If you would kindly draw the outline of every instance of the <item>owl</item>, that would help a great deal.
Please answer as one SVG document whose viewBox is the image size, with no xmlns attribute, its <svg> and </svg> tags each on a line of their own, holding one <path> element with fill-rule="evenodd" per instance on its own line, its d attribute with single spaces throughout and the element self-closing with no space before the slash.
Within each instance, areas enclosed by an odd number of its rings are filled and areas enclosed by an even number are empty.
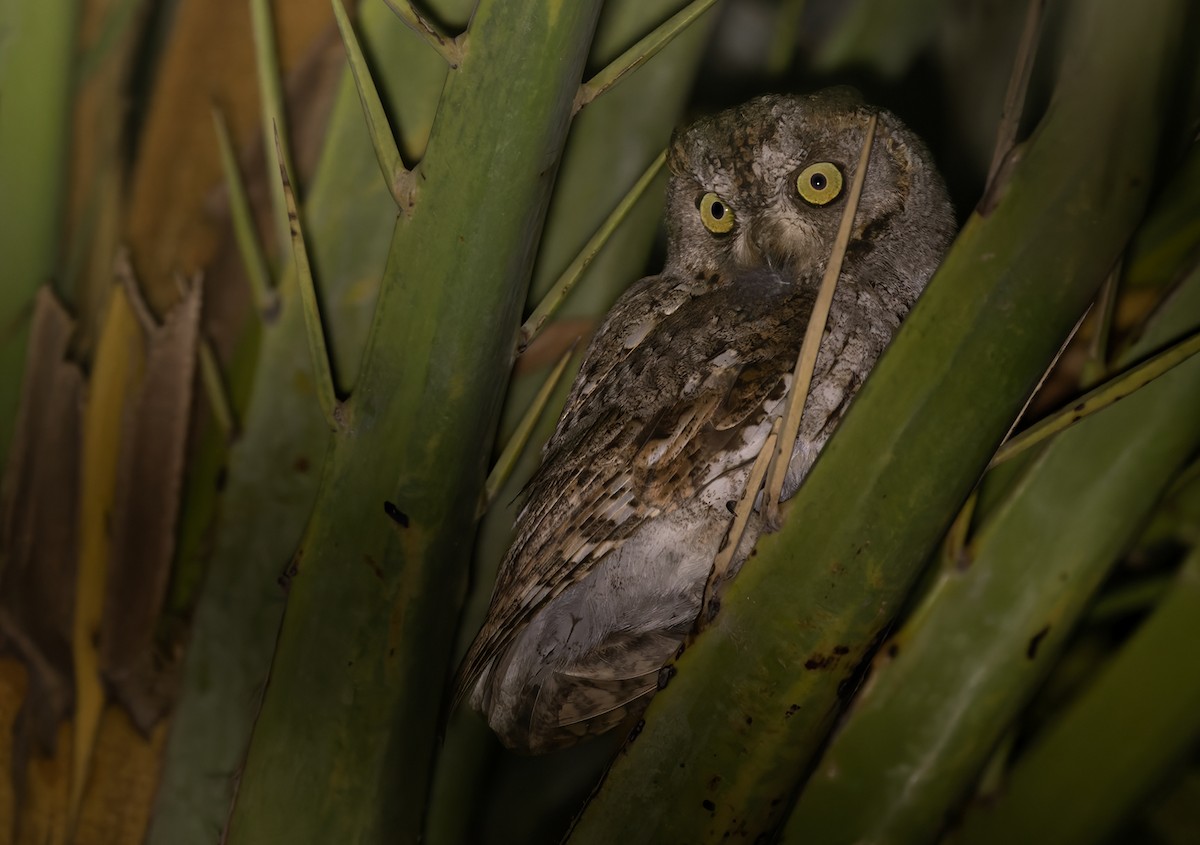
<svg viewBox="0 0 1200 845">
<path fill-rule="evenodd" d="M 832 89 L 807 96 L 763 96 L 675 132 L 668 151 L 667 256 L 662 273 L 638 281 L 619 299 L 594 336 L 517 520 L 515 540 L 502 563 L 486 620 L 460 666 L 456 695 L 481 711 L 504 744 L 523 753 L 544 753 L 609 730 L 642 709 L 657 689 L 658 674 L 694 626 L 708 579 L 759 450 L 784 407 L 796 360 L 873 112 L 879 116 L 867 174 L 781 497 L 795 492 L 873 365 L 938 264 L 955 230 L 944 185 L 921 141 L 891 114 L 865 105 L 849 89 Z M 743 564 L 764 525 L 756 512 L 736 551 L 730 573 Z"/>
</svg>

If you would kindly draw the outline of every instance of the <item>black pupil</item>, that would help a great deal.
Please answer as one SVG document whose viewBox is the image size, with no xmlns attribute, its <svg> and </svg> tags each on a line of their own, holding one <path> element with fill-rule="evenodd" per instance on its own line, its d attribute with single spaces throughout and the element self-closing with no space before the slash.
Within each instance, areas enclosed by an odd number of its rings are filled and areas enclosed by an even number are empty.
<svg viewBox="0 0 1200 845">
<path fill-rule="evenodd" d="M 723 218 L 725 211 L 723 204 L 718 201 L 714 201 L 711 207 L 711 215 L 715 220 L 719 220 Z"/>
<path fill-rule="evenodd" d="M 825 175 L 818 173 L 814 173 L 810 179 L 810 184 L 813 189 L 820 191 L 825 189 L 827 182 Z"/>
</svg>

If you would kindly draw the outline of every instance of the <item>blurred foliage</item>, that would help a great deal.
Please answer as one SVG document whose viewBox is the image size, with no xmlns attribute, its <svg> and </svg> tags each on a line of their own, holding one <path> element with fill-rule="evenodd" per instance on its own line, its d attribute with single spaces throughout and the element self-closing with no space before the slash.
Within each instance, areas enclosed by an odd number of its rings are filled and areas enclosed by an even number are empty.
<svg viewBox="0 0 1200 845">
<path fill-rule="evenodd" d="M 761 93 L 851 83 L 925 137 L 965 221 L 981 196 L 1027 5 L 999 0 L 724 0 L 625 81 L 571 118 L 567 97 L 685 2 L 677 0 L 507 4 L 436 0 L 416 4 L 440 33 L 478 35 L 455 70 L 380 0 L 346 3 L 405 164 L 427 179 L 409 209 L 398 209 L 382 180 L 327 0 L 262 3 L 278 61 L 254 45 L 251 0 L 0 0 L 0 265 L 8 276 L 0 302 L 0 454 L 5 455 L 0 572 L 0 842 L 215 842 L 244 772 L 234 837 L 377 841 L 544 842 L 560 840 L 624 738 L 616 735 L 546 758 L 518 758 L 501 749 L 474 713 L 440 714 L 443 681 L 479 622 L 518 502 L 568 385 L 560 385 L 515 471 L 481 521 L 475 513 L 483 478 L 551 367 L 631 282 L 661 261 L 662 176 L 636 206 L 543 334 L 518 358 L 515 329 L 665 143 L 673 125 Z M 1089 575 L 1064 587 L 1004 565 L 1015 592 L 994 612 L 1014 620 L 1016 606 L 1054 606 L 1057 621 L 1003 707 L 962 694 L 955 707 L 980 721 L 959 738 L 909 747 L 950 788 L 934 795 L 915 777 L 901 784 L 928 820 L 910 841 L 935 841 L 962 818 L 961 838 L 1048 838 L 1056 794 L 1098 795 L 1105 766 L 1131 760 L 1097 809 L 1073 805 L 1054 819 L 1089 841 L 1193 842 L 1200 827 L 1196 708 L 1167 706 L 1195 692 L 1180 680 L 1196 648 L 1194 568 L 1180 565 L 1200 537 L 1200 462 L 1181 437 L 1195 427 L 1192 393 L 1169 399 L 1169 384 L 1140 392 L 1081 428 L 988 474 L 943 556 L 910 546 L 913 579 L 926 557 L 936 565 L 887 604 L 894 637 L 878 653 L 866 637 L 812 739 L 823 749 L 808 793 L 800 764 L 776 781 L 796 827 L 812 822 L 814 801 L 874 830 L 871 839 L 901 841 L 878 795 L 863 787 L 915 733 L 914 721 L 887 722 L 852 768 L 841 755 L 900 666 L 892 657 L 937 628 L 936 603 L 958 603 L 961 619 L 931 642 L 928 661 L 979 680 L 990 663 L 980 651 L 940 647 L 983 634 L 981 584 L 992 545 L 1020 540 L 1057 562 L 1090 549 Z M 1132 38 L 1126 58 L 1163 62 L 1168 93 L 1152 118 L 1119 111 L 1098 137 L 1058 152 L 1027 208 L 1070 194 L 1078 174 L 1131 132 L 1157 132 L 1138 185 L 1099 193 L 1130 225 L 1096 243 L 1095 256 L 1123 253 L 1113 309 L 1096 308 L 1039 389 L 1021 425 L 1069 402 L 1096 378 L 1159 348 L 1156 324 L 1196 325 L 1191 299 L 1166 298 L 1198 261 L 1200 65 L 1189 51 Z M 337 386 L 356 426 L 331 435 L 319 409 L 288 245 L 280 242 L 270 125 L 285 128 Z M 149 341 L 184 317 L 182 279 L 203 275 L 199 347 L 170 378 L 195 381 L 186 438 L 146 438 L 160 418 L 129 422 L 156 359 Z M 1047 1 L 1015 164 L 1036 145 L 1063 66 L 1116 4 Z M 256 309 L 238 253 L 210 110 L 224 114 L 279 302 Z M 137 578 L 112 543 L 154 545 L 128 514 L 177 512 L 166 556 Z M 1061 321 L 1021 311 L 1006 368 L 1065 342 Z M 663 817 L 701 813 L 658 780 L 616 766 L 604 789 L 638 791 Z M 50 287 L 72 317 L 58 346 L 31 337 L 36 290 Z M 119 679 L 103 639 L 146 612 L 158 615 L 121 654 L 146 690 Z M 129 488 L 128 470 L 165 441 L 158 470 L 183 461 L 183 477 Z M 1023 377 L 1011 368 L 985 381 L 982 370 L 957 374 L 998 408 Z M 964 446 L 943 497 L 952 510 L 982 470 Z M 1010 520 L 1017 511 L 1053 533 L 1069 523 L 1077 533 L 1050 546 Z M 1200 13 L 1181 3 L 1175 39 L 1200 41 Z M 1080 268 L 1087 238 L 1037 266 Z M 167 711 L 160 719 L 126 708 L 148 690 Z M 222 429 L 212 413 L 219 389 L 232 404 L 234 429 Z M 1092 480 L 1052 467 L 1072 447 Z M 1119 471 L 1145 471 L 1154 452 L 1155 484 L 1119 482 Z M 123 287 L 113 270 L 125 246 L 137 279 Z M 1085 80 L 1076 84 L 1099 106 L 1124 102 Z M 646 815 L 625 839 L 664 841 Z M 1161 729 L 1153 742 L 1118 726 L 1133 718 Z M 278 72 L 281 101 L 264 109 L 259 91 Z M 199 381 L 199 356 L 212 353 L 220 378 Z M 383 513 L 385 499 L 410 522 L 405 535 Z M 1067 284 L 1065 270 L 1041 282 L 1057 296 Z M 1121 486 L 1131 505 L 1103 498 L 1105 484 Z M 914 714 L 951 728 L 933 703 Z M 1170 6 L 1139 10 L 1128 31 Z M 496 103 L 520 95 L 524 105 L 505 114 Z"/>
</svg>

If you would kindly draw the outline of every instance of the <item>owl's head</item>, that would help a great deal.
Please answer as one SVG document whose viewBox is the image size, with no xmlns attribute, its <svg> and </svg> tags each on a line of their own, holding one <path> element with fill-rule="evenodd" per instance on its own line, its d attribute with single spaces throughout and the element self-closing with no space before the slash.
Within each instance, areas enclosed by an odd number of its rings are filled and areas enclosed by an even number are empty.
<svg viewBox="0 0 1200 845">
<path fill-rule="evenodd" d="M 668 269 L 697 274 L 768 265 L 800 276 L 823 267 L 830 254 L 871 114 L 878 113 L 879 121 L 851 241 L 851 253 L 885 262 L 888 270 L 907 278 L 909 268 L 892 266 L 901 258 L 923 282 L 944 250 L 953 227 L 944 185 L 921 141 L 889 113 L 864 105 L 852 88 L 834 88 L 806 96 L 768 95 L 699 121 L 675 133 L 667 156 L 671 177 L 668 192 Z"/>
</svg>

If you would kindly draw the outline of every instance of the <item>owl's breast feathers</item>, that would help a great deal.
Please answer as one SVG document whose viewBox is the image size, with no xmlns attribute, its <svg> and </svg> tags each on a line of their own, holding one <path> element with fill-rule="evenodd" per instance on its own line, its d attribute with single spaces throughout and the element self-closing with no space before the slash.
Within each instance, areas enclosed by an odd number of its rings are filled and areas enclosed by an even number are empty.
<svg viewBox="0 0 1200 845">
<path fill-rule="evenodd" d="M 644 522 L 688 502 L 715 479 L 752 461 L 765 435 L 764 419 L 784 396 L 811 310 L 817 284 L 809 278 L 786 280 L 773 270 L 755 269 L 733 276 L 720 274 L 689 279 L 666 274 L 641 280 L 619 301 L 593 339 L 553 437 L 546 446 L 543 464 L 528 485 L 528 500 L 518 518 L 516 539 L 501 566 L 487 620 L 465 657 L 459 673 L 455 703 L 466 695 L 540 608 L 589 573 L 600 559 L 617 547 Z"/>
</svg>

